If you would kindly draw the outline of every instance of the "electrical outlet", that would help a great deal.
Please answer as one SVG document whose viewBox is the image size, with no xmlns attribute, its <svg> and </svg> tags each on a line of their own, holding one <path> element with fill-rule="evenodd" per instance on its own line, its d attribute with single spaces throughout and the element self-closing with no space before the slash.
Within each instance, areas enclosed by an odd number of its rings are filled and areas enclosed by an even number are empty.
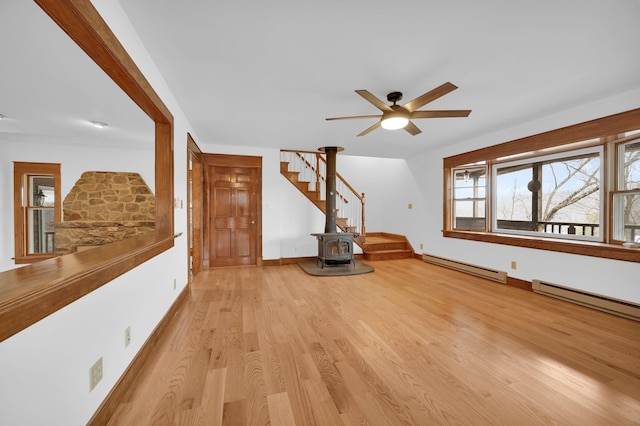
<svg viewBox="0 0 640 426">
<path fill-rule="evenodd" d="M 128 326 L 125 330 L 125 347 L 128 347 L 131 341 L 131 333 L 130 326 Z"/>
<path fill-rule="evenodd" d="M 423 249 L 423 245 L 421 242 L 420 247 L 421 251 Z"/>
<path fill-rule="evenodd" d="M 103 360 L 101 356 L 96 362 L 90 369 L 89 374 L 90 372 L 90 384 L 89 391 L 91 392 L 101 380 L 103 376 Z"/>
<path fill-rule="evenodd" d="M 511 268 L 512 270 L 516 270 L 517 268 L 517 262 L 515 261 L 511 261 Z"/>
<path fill-rule="evenodd" d="M 176 285 L 176 280 L 174 277 L 173 282 L 173 289 L 175 290 L 177 286 Z"/>
</svg>

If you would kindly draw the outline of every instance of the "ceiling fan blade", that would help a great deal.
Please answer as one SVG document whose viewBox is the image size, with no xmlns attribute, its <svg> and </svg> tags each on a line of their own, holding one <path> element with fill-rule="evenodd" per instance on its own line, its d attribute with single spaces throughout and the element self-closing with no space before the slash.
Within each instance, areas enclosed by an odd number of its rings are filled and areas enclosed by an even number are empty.
<svg viewBox="0 0 640 426">
<path fill-rule="evenodd" d="M 360 137 L 358 136 L 363 136 L 380 127 L 380 120 L 373 125 L 363 131 L 356 136 Z"/>
<path fill-rule="evenodd" d="M 410 114 L 410 118 L 414 119 L 417 118 L 436 118 L 459 117 L 468 117 L 471 111 L 472 110 L 424 110 L 422 111 L 415 111 Z"/>
<path fill-rule="evenodd" d="M 413 122 L 409 121 L 409 122 L 404 128 L 407 132 L 414 136 L 420 133 L 421 133 L 421 131 Z"/>
<path fill-rule="evenodd" d="M 392 111 L 391 110 L 390 106 L 389 106 L 381 100 L 376 97 L 366 90 L 355 90 L 355 92 L 359 94 L 361 96 L 379 109 L 384 112 L 388 111 Z"/>
<path fill-rule="evenodd" d="M 360 119 L 377 118 L 379 118 L 378 119 L 382 117 L 382 115 L 366 115 L 362 116 L 354 116 L 342 117 L 326 118 L 327 121 L 338 120 Z"/>
<path fill-rule="evenodd" d="M 436 88 L 426 93 L 403 105 L 403 107 L 412 112 L 425 105 L 445 95 L 458 88 L 458 87 L 451 83 L 447 82 Z"/>
</svg>

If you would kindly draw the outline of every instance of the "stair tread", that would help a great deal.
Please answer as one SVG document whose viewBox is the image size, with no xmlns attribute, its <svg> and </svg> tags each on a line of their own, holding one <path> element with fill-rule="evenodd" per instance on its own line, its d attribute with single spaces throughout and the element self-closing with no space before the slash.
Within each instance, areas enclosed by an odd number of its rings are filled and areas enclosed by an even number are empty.
<svg viewBox="0 0 640 426">
<path fill-rule="evenodd" d="M 386 253 L 405 252 L 412 252 L 412 250 L 408 249 L 404 248 L 406 249 L 393 249 L 373 250 L 366 250 L 367 253 Z"/>
<path fill-rule="evenodd" d="M 392 243 L 405 242 L 406 240 L 405 239 L 397 238 L 391 238 L 375 236 L 369 236 L 368 234 L 363 238 L 365 239 L 365 243 L 369 244 L 373 244 Z"/>
</svg>

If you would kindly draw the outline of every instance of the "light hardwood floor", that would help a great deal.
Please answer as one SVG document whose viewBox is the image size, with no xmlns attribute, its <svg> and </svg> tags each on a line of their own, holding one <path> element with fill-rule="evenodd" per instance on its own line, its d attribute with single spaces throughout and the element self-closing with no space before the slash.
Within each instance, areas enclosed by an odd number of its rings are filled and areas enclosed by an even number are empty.
<svg viewBox="0 0 640 426">
<path fill-rule="evenodd" d="M 640 323 L 427 264 L 417 259 L 368 262 L 377 269 L 373 274 L 345 277 L 313 277 L 305 274 L 297 265 L 219 269 L 200 274 L 192 286 L 188 298 L 109 424 L 114 425 L 263 425 L 336 425 L 340 424 L 405 425 L 619 425 L 640 424 Z"/>
</svg>

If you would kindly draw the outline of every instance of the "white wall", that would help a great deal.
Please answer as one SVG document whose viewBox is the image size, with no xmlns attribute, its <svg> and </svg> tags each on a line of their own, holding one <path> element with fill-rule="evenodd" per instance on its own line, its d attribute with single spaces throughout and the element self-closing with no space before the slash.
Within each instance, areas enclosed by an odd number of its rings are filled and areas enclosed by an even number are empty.
<svg viewBox="0 0 640 426">
<path fill-rule="evenodd" d="M 425 196 L 420 190 L 405 159 L 391 159 L 368 157 L 352 156 L 339 154 L 337 160 L 337 170 L 357 191 L 365 194 L 365 218 L 366 232 L 388 232 L 407 236 L 417 253 L 422 242 L 416 235 L 415 227 L 420 226 L 422 218 L 419 213 L 425 210 Z"/>
<path fill-rule="evenodd" d="M 442 182 L 443 158 L 449 156 L 543 132 L 640 107 L 640 89 L 638 89 L 528 123 L 489 135 L 458 143 L 409 160 L 408 163 L 425 198 L 431 200 L 416 215 L 421 217 L 420 225 L 411 232 L 412 239 L 424 241 L 424 252 L 505 271 L 513 277 L 529 281 L 539 279 L 633 302 L 640 303 L 640 287 L 637 280 L 640 275 L 640 264 L 518 247 L 448 238 L 442 237 L 442 209 L 443 191 Z M 510 270 L 510 261 L 517 261 L 517 270 Z"/>
<path fill-rule="evenodd" d="M 81 425 L 87 422 L 128 365 L 177 295 L 180 289 L 173 290 L 172 277 L 179 278 L 180 271 L 175 270 L 176 257 L 170 252 L 166 252 L 62 309 L 1 343 L 0 350 L 0 425 Z M 89 393 L 89 369 L 99 357 L 103 358 L 103 380 Z M 124 347 L 124 330 L 131 326 L 131 345 Z"/>
<path fill-rule="evenodd" d="M 0 343 L 0 425 L 85 425 L 129 364 L 138 350 L 187 284 L 186 208 L 175 211 L 175 232 L 184 234 L 176 239 L 174 247 L 8 339 Z M 110 0 L 94 0 L 95 5 L 174 116 L 174 195 L 180 200 L 186 200 L 186 136 L 188 131 L 197 138 L 183 113 L 131 27 L 119 4 Z M 106 149 L 87 152 L 77 148 L 60 150 L 39 145 L 37 149 L 2 144 L 0 148 L 2 174 L 0 183 L 4 202 L 7 193 L 12 194 L 13 177 L 7 178 L 6 170 L 12 171 L 11 161 L 62 162 L 63 192 L 69 190 L 85 166 L 77 163 L 87 162 L 96 168 L 114 168 L 113 159 Z M 153 172 L 149 173 L 146 156 L 141 153 L 121 162 L 123 169 L 137 168 L 148 183 L 153 189 Z M 100 356 L 104 360 L 104 377 L 95 389 L 89 393 L 89 369 Z M 6 240 L 13 241 L 12 231 L 7 237 L 6 212 L 0 222 L 2 257 L 6 257 Z M 130 347 L 124 348 L 124 329 L 131 326 L 132 341 Z M 177 288 L 172 288 L 175 279 Z M 11 242 L 10 253 L 14 250 Z"/>
</svg>

